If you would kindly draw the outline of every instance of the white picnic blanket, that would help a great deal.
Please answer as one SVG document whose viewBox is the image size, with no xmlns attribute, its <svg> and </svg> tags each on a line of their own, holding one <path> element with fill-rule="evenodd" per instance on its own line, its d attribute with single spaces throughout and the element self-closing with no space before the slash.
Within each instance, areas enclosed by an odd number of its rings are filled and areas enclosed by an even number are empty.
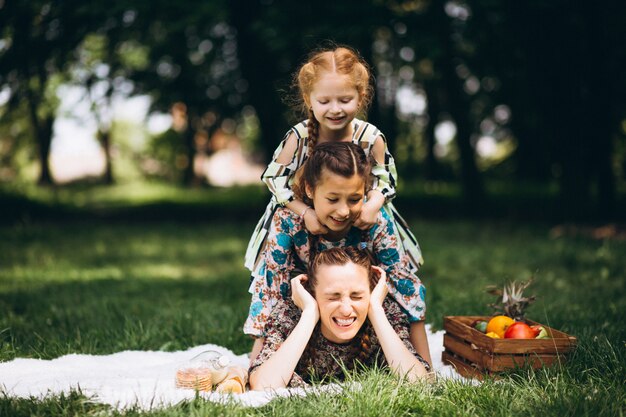
<svg viewBox="0 0 626 417">
<path fill-rule="evenodd" d="M 194 399 L 196 394 L 193 390 L 176 388 L 175 383 L 175 371 L 196 355 L 207 350 L 214 350 L 230 357 L 232 365 L 248 366 L 248 355 L 236 355 L 228 349 L 216 345 L 208 344 L 176 352 L 148 351 L 126 351 L 105 355 L 70 354 L 51 360 L 17 358 L 8 362 L 0 363 L 0 391 L 9 396 L 26 398 L 33 397 L 38 398 L 65 393 L 79 389 L 85 395 L 94 401 L 111 405 L 121 410 L 135 406 L 144 410 L 148 410 L 175 405 L 181 401 Z M 222 402 L 233 401 L 245 406 L 261 406 L 278 397 L 306 395 L 311 390 L 299 389 L 281 389 L 268 392 L 256 392 L 252 391 L 237 395 L 212 393 L 199 393 L 202 397 L 211 401 Z M 443 348 L 443 331 L 432 333 L 427 324 L 427 332 L 434 369 L 441 378 L 454 378 L 463 379 L 451 366 L 445 365 L 440 361 Z M 322 390 L 341 391 L 341 386 L 336 384 L 321 387 Z"/>
</svg>

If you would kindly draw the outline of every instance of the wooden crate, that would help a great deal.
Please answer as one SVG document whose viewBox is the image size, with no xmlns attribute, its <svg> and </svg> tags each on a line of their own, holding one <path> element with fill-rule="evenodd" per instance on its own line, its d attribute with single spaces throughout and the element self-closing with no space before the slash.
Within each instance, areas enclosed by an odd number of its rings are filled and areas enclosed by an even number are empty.
<svg viewBox="0 0 626 417">
<path fill-rule="evenodd" d="M 574 350 L 577 342 L 576 338 L 567 334 L 531 320 L 525 320 L 530 325 L 541 324 L 546 330 L 551 338 L 543 339 L 494 339 L 473 328 L 471 324 L 477 320 L 489 321 L 491 317 L 485 316 L 444 316 L 444 351 L 442 355 L 443 362 L 455 366 L 458 372 L 463 376 L 481 378 L 486 375 L 495 373 L 510 369 L 529 365 L 535 368 L 552 365 L 564 361 L 566 354 Z"/>
</svg>

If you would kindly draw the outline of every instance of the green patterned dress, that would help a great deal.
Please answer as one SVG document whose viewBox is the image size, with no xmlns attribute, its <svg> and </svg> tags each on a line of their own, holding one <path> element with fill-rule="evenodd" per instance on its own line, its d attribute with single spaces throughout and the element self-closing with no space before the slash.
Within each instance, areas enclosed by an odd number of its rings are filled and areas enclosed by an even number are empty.
<svg viewBox="0 0 626 417">
<path fill-rule="evenodd" d="M 273 196 L 268 204 L 262 217 L 257 224 L 247 247 L 245 258 L 245 266 L 252 272 L 258 269 L 264 245 L 273 215 L 277 207 L 285 206 L 294 199 L 292 187 L 296 171 L 303 165 L 308 156 L 308 138 L 307 119 L 289 129 L 279 147 L 275 150 L 272 160 L 262 175 L 261 179 L 268 187 Z M 397 174 L 394 160 L 387 147 L 384 136 L 377 127 L 367 122 L 355 118 L 353 122 L 353 133 L 352 142 L 362 147 L 367 155 L 371 154 L 373 146 L 377 138 L 381 137 L 385 143 L 384 164 L 376 163 L 372 168 L 372 188 L 381 192 L 386 201 L 382 208 L 394 221 L 398 240 L 402 245 L 409 258 L 411 272 L 416 273 L 423 261 L 421 250 L 415 237 L 409 229 L 407 224 L 394 207 L 391 201 L 396 195 Z M 295 134 L 297 141 L 297 148 L 289 164 L 281 164 L 276 161 L 291 133 Z"/>
</svg>

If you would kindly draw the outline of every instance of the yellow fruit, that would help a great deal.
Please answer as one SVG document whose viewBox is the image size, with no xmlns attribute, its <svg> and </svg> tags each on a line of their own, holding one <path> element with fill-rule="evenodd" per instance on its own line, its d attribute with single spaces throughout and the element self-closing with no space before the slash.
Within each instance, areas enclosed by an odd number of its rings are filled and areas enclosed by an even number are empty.
<svg viewBox="0 0 626 417">
<path fill-rule="evenodd" d="M 493 332 L 490 332 L 486 333 L 486 336 L 496 339 L 499 339 L 500 337 L 497 333 Z"/>
<path fill-rule="evenodd" d="M 486 331 L 487 333 L 492 332 L 498 335 L 499 338 L 504 338 L 504 334 L 506 330 L 509 326 L 515 322 L 512 318 L 502 315 L 491 318 L 487 325 Z"/>
</svg>

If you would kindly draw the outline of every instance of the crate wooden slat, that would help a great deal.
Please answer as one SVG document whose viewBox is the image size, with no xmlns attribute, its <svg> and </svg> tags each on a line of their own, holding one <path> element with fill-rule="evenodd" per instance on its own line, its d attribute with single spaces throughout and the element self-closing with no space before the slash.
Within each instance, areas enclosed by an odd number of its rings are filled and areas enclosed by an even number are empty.
<svg viewBox="0 0 626 417">
<path fill-rule="evenodd" d="M 543 326 L 551 337 L 546 339 L 493 339 L 470 326 L 477 320 L 489 321 L 490 317 L 484 316 L 445 316 L 444 321 L 444 352 L 442 356 L 442 360 L 455 366 L 460 373 L 465 376 L 474 377 L 478 374 L 488 374 L 522 366 L 530 366 L 534 368 L 549 366 L 555 363 L 560 363 L 566 359 L 566 354 L 576 348 L 576 338 L 565 333 L 528 319 L 527 324 L 539 324 Z"/>
</svg>

